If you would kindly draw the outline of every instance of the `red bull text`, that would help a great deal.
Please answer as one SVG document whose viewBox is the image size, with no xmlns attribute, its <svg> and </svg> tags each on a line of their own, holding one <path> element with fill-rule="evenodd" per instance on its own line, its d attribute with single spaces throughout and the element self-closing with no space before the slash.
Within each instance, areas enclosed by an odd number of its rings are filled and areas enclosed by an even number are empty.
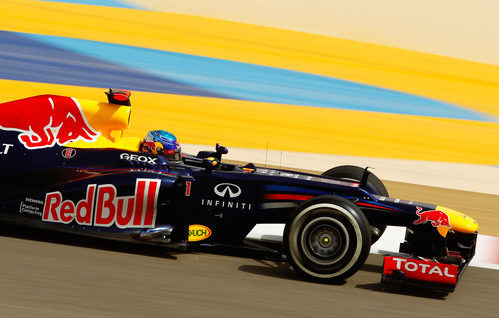
<svg viewBox="0 0 499 318">
<path fill-rule="evenodd" d="M 92 226 L 109 227 L 114 225 L 120 228 L 154 228 L 157 211 L 157 203 L 161 180 L 159 179 L 137 179 L 135 189 L 135 194 L 132 196 L 127 196 L 119 197 L 115 186 L 111 184 L 99 185 L 92 184 L 87 187 L 86 197 L 76 203 L 70 200 L 63 200 L 61 192 L 52 192 L 46 194 L 42 218 L 42 221 L 68 224 L 74 221 L 78 224 Z"/>
<path fill-rule="evenodd" d="M 18 139 L 27 149 L 36 149 L 52 147 L 56 144 L 61 146 L 73 141 L 82 140 L 89 142 L 95 142 L 100 133 L 96 131 L 89 125 L 77 100 L 71 97 L 58 96 L 54 95 L 41 95 L 0 104 L 0 128 L 4 130 L 16 131 L 20 132 Z"/>
</svg>

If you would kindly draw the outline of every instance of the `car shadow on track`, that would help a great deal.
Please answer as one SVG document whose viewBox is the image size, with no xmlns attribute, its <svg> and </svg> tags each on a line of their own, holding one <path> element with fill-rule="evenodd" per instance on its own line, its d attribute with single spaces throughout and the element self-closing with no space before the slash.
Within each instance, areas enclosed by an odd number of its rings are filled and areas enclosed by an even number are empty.
<svg viewBox="0 0 499 318">
<path fill-rule="evenodd" d="M 258 275 L 276 278 L 298 281 L 309 283 L 316 283 L 337 286 L 345 285 L 348 281 L 344 281 L 337 283 L 325 283 L 310 281 L 292 269 L 290 265 L 286 262 L 281 262 L 273 260 L 254 259 L 261 264 L 259 265 L 241 265 L 238 270 L 245 272 Z M 379 282 L 363 284 L 355 284 L 355 288 L 378 292 L 389 293 L 409 296 L 441 300 L 445 300 L 448 294 L 444 292 L 434 291 L 422 288 L 407 286 L 386 285 Z M 382 272 L 383 267 L 380 265 L 366 263 L 358 270 L 360 271 L 378 274 Z M 376 261 L 376 259 L 369 259 L 368 261 L 372 262 Z"/>
<path fill-rule="evenodd" d="M 112 240 L 82 235 L 30 228 L 20 225 L 10 225 L 2 224 L 0 227 L 0 236 L 26 240 L 58 244 L 132 254 L 175 260 L 178 258 L 174 255 L 180 254 L 184 252 L 161 246 Z M 261 265 L 241 265 L 238 269 L 244 272 L 264 276 L 297 281 L 314 284 L 314 282 L 307 279 L 292 269 L 287 262 L 277 259 L 274 254 L 238 248 L 206 248 L 198 247 L 192 249 L 189 253 L 201 253 L 220 254 L 243 257 L 257 261 Z M 359 284 L 354 287 L 358 288 L 373 291 L 444 300 L 447 294 L 439 292 L 435 292 L 411 287 L 398 287 L 386 286 L 380 283 L 371 283 L 367 284 Z M 375 273 L 380 273 L 383 266 L 365 263 L 360 270 Z M 347 282 L 345 281 L 331 285 L 339 286 L 343 285 Z"/>
<path fill-rule="evenodd" d="M 309 283 L 321 283 L 308 280 L 292 269 L 290 265 L 286 262 L 280 262 L 254 259 L 262 265 L 241 265 L 238 270 L 253 274 L 270 277 L 298 281 Z M 360 284 L 355 285 L 356 288 L 378 292 L 389 293 L 409 296 L 441 300 L 445 300 L 448 294 L 444 292 L 433 291 L 426 289 L 408 286 L 395 286 L 387 285 L 377 282 L 376 283 Z M 373 264 L 364 264 L 360 270 L 360 271 L 376 273 L 381 273 L 382 269 L 382 266 Z M 338 283 L 325 283 L 328 285 L 338 286 L 345 285 L 347 281 L 343 281 Z"/>
<path fill-rule="evenodd" d="M 247 257 L 251 257 L 262 265 L 244 265 L 240 266 L 239 270 L 259 275 L 280 278 L 304 281 L 310 281 L 292 269 L 289 263 L 270 258 L 266 260 L 262 259 L 264 258 L 254 257 L 257 255 L 250 256 L 246 255 Z M 364 272 L 381 273 L 382 271 L 382 265 L 371 264 L 366 262 L 359 270 Z M 344 285 L 347 281 L 342 281 L 333 285 Z M 370 258 L 368 261 L 373 262 Z"/>
<path fill-rule="evenodd" d="M 106 239 L 89 236 L 52 231 L 27 227 L 20 225 L 2 224 L 0 227 L 0 236 L 36 241 L 59 244 L 117 252 L 124 253 L 128 253 L 176 260 L 175 255 L 179 254 L 179 251 L 166 249 L 164 246 L 151 245 Z"/>
<path fill-rule="evenodd" d="M 445 300 L 449 293 L 436 291 L 415 287 L 410 286 L 406 286 L 386 285 L 379 282 L 377 283 L 363 284 L 359 284 L 354 287 L 367 290 L 373 291 L 393 294 L 404 295 L 414 297 L 426 298 L 440 300 Z"/>
<path fill-rule="evenodd" d="M 322 283 L 309 280 L 304 277 L 292 269 L 288 263 L 284 262 L 277 262 L 261 260 L 257 260 L 262 266 L 256 265 L 241 265 L 238 270 L 248 273 L 269 277 L 299 281 L 307 283 Z M 327 283 L 330 285 L 338 285 L 336 286 L 344 285 L 346 281 L 341 282 L 332 284 L 333 283 Z"/>
<path fill-rule="evenodd" d="M 262 265 L 243 265 L 239 267 L 239 270 L 250 273 L 265 276 L 294 280 L 308 282 L 312 282 L 301 275 L 292 269 L 292 268 L 287 262 L 265 261 L 267 260 L 254 259 Z M 360 271 L 364 271 L 368 272 L 379 273 L 382 271 L 382 266 L 378 265 L 370 264 L 365 264 L 361 267 Z M 343 281 L 331 285 L 344 285 L 347 281 Z"/>
<path fill-rule="evenodd" d="M 380 265 L 370 264 L 366 263 L 360 268 L 360 271 L 362 271 L 376 273 L 381 273 L 383 269 L 384 268 Z"/>
<path fill-rule="evenodd" d="M 289 264 L 285 262 L 279 262 L 263 260 L 255 259 L 261 265 L 241 265 L 239 268 L 240 271 L 263 276 L 294 280 L 302 281 L 303 279 L 299 274 L 292 270 Z"/>
</svg>

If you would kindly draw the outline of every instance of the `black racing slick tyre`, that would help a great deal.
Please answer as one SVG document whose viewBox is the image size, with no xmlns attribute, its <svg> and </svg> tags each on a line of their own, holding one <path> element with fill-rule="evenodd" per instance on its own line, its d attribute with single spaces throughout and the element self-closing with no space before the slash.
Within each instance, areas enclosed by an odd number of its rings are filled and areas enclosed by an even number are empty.
<svg viewBox="0 0 499 318">
<path fill-rule="evenodd" d="M 369 253 L 371 242 L 369 223 L 361 210 L 350 201 L 337 196 L 325 195 L 316 197 L 306 201 L 295 210 L 286 224 L 284 232 L 284 251 L 288 260 L 295 270 L 314 280 L 322 282 L 340 282 L 357 272 L 364 263 Z"/>
<path fill-rule="evenodd" d="M 344 180 L 360 182 L 362 179 L 365 169 L 357 166 L 347 165 L 343 165 L 328 170 L 321 175 L 325 176 L 344 179 Z M 369 192 L 385 197 L 389 197 L 388 191 L 382 182 L 377 176 L 370 172 L 367 181 L 367 187 Z M 372 222 L 373 231 L 372 240 L 373 245 L 382 235 L 386 229 L 386 225 L 382 224 L 377 224 L 374 222 Z"/>
</svg>

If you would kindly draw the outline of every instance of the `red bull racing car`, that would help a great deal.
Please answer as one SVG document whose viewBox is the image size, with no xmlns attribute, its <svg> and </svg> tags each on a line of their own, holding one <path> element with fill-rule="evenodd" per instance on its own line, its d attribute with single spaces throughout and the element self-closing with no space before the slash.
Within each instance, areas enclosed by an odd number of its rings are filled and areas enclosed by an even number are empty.
<svg viewBox="0 0 499 318">
<path fill-rule="evenodd" d="M 246 236 L 257 223 L 285 223 L 283 242 L 273 250 L 307 278 L 323 282 L 338 282 L 350 277 L 364 264 L 371 246 L 383 233 L 387 225 L 406 226 L 407 234 L 397 253 L 387 253 L 384 257 L 382 283 L 422 286 L 452 292 L 475 253 L 478 224 L 473 219 L 455 210 L 431 204 L 391 198 L 382 182 L 367 169 L 354 166 L 337 166 L 319 175 L 259 167 L 252 164 L 240 165 L 223 162 L 222 157 L 228 150 L 219 144 L 214 151 L 202 151 L 195 155 L 184 154 L 177 160 L 169 160 L 160 153 L 139 152 L 139 139 L 123 137 L 131 116 L 130 92 L 110 89 L 106 103 L 53 95 L 41 95 L 0 104 L 0 173 L 4 186 L 0 194 L 0 221 L 34 227 L 123 240 L 170 246 L 247 246 Z M 262 250 L 269 250 L 264 241 L 260 242 Z"/>
</svg>

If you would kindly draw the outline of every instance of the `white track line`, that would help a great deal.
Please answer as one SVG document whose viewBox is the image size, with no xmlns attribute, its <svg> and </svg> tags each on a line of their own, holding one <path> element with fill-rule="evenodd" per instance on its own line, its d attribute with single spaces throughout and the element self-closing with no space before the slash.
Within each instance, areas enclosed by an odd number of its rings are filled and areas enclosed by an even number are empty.
<svg viewBox="0 0 499 318">
<path fill-rule="evenodd" d="M 499 270 L 499 238 L 490 236 L 479 235 L 476 250 L 476 254 L 471 263 L 470 266 L 486 268 Z M 379 254 L 380 251 L 399 252 L 399 244 L 404 241 L 405 235 L 405 228 L 397 226 L 388 226 L 385 232 L 377 242 L 371 246 L 371 253 Z M 282 242 L 284 228 L 284 224 L 257 224 L 248 235 L 247 237 L 253 239 L 277 242 Z"/>
</svg>

